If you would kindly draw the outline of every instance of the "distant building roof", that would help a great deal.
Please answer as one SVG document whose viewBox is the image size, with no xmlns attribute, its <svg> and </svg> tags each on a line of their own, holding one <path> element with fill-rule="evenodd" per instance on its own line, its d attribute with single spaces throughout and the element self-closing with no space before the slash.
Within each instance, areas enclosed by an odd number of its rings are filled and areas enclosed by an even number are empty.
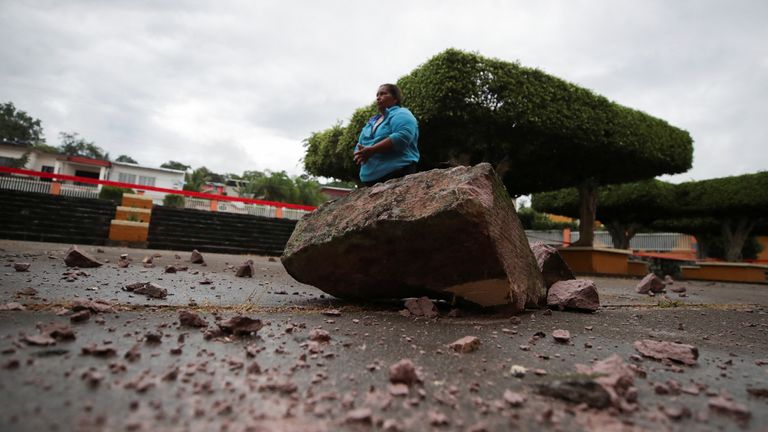
<svg viewBox="0 0 768 432">
<path fill-rule="evenodd" d="M 185 171 L 173 169 L 158 167 L 149 167 L 137 164 L 124 162 L 112 162 L 112 165 L 124 166 L 128 167 L 141 168 L 141 169 L 158 171 L 173 173 L 177 173 L 184 174 Z"/>
</svg>

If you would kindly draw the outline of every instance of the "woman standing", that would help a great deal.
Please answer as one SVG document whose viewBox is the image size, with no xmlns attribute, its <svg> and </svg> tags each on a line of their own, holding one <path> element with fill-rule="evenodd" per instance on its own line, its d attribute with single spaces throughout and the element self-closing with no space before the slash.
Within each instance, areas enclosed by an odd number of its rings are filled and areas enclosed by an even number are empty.
<svg viewBox="0 0 768 432">
<path fill-rule="evenodd" d="M 360 180 L 364 185 L 369 186 L 377 183 L 417 172 L 416 165 L 420 157 L 417 143 L 419 134 L 417 120 L 409 110 L 400 106 L 402 102 L 402 95 L 400 90 L 395 84 L 384 84 L 379 87 L 376 97 L 376 102 L 379 113 L 368 121 L 360 133 L 353 157 L 356 164 L 360 166 Z"/>
</svg>

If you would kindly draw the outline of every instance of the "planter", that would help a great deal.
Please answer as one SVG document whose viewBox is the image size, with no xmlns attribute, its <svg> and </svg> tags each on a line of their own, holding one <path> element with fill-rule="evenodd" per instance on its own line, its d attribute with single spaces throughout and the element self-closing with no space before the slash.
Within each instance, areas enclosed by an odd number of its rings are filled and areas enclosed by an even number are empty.
<svg viewBox="0 0 768 432">
<path fill-rule="evenodd" d="M 559 253 L 569 266 L 576 273 L 599 274 L 628 275 L 629 271 L 628 257 L 633 253 L 628 250 L 588 247 L 571 247 L 559 248 Z"/>
<path fill-rule="evenodd" d="M 693 266 L 681 266 L 682 274 L 684 279 L 736 282 L 759 283 L 767 283 L 766 274 L 768 271 L 768 266 L 744 263 L 708 262 L 698 262 Z"/>
</svg>

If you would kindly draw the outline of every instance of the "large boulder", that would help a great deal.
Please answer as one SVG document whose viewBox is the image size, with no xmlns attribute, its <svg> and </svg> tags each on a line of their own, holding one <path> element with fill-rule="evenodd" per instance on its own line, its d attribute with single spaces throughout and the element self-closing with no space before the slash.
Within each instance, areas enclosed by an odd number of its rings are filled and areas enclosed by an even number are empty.
<svg viewBox="0 0 768 432">
<path fill-rule="evenodd" d="M 357 190 L 338 200 L 324 204 L 298 222 L 281 259 L 288 273 L 300 282 L 310 284 L 339 298 L 397 298 L 427 296 L 434 298 L 459 297 L 482 306 L 510 305 L 513 312 L 542 305 L 547 294 L 542 277 L 508 193 L 490 165 L 485 163 L 472 167 L 461 167 L 423 172 Z"/>
</svg>

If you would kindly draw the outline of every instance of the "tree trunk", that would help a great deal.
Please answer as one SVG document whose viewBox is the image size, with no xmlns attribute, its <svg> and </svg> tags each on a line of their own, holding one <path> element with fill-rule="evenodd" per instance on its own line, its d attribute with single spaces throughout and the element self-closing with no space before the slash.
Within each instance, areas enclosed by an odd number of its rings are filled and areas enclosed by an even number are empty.
<svg viewBox="0 0 768 432">
<path fill-rule="evenodd" d="M 622 222 L 615 222 L 606 223 L 606 227 L 610 234 L 614 248 L 619 249 L 630 249 L 630 242 L 639 227 L 639 225 L 631 223 L 623 224 Z"/>
<path fill-rule="evenodd" d="M 740 261 L 742 258 L 742 250 L 747 239 L 755 224 L 754 222 L 745 217 L 741 217 L 737 219 L 725 219 L 722 224 L 722 233 L 724 245 L 725 260 L 731 262 Z"/>
<path fill-rule="evenodd" d="M 697 254 L 696 258 L 702 260 L 708 257 L 708 246 L 705 233 L 700 235 L 695 235 L 697 246 Z"/>
<path fill-rule="evenodd" d="M 596 214 L 597 196 L 597 185 L 595 181 L 590 179 L 581 183 L 578 187 L 580 202 L 579 232 L 580 236 L 578 241 L 572 244 L 574 246 L 579 246 L 592 247 L 594 242 L 594 226 Z"/>
</svg>

